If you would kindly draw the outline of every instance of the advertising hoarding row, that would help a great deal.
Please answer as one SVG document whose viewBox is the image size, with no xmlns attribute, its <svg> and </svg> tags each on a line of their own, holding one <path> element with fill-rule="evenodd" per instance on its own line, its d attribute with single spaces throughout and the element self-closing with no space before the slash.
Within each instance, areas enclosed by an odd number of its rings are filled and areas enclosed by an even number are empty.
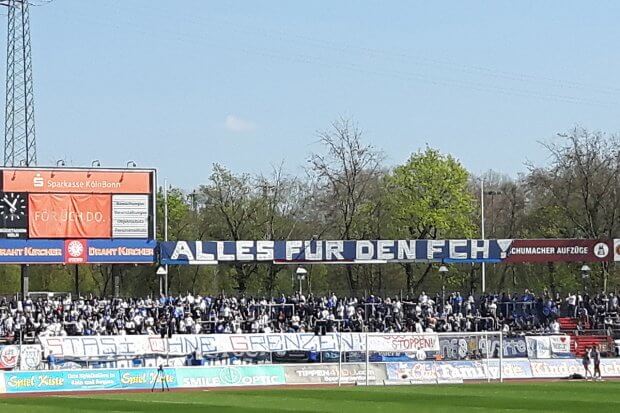
<svg viewBox="0 0 620 413">
<path fill-rule="evenodd" d="M 241 262 L 272 262 L 282 264 L 308 263 L 375 264 L 394 262 L 424 262 L 467 263 L 479 262 L 496 263 L 536 263 L 553 261 L 560 262 L 608 262 L 619 256 L 618 243 L 608 240 L 556 239 L 522 240 L 502 239 L 500 240 L 343 240 L 277 241 L 260 240 L 256 241 L 181 241 L 160 243 L 161 262 L 165 264 L 178 265 L 215 265 L 220 263 Z"/>
<path fill-rule="evenodd" d="M 156 383 L 157 377 L 157 368 L 132 368 L 128 369 L 67 370 L 7 372 L 0 373 L 0 393 L 20 393 L 111 390 L 151 389 L 153 385 L 160 386 L 160 381 Z M 283 366 L 273 366 L 263 365 L 259 366 L 190 367 L 164 368 L 164 375 L 169 388 L 231 387 L 236 386 L 286 385 L 285 371 Z"/>
<path fill-rule="evenodd" d="M 0 237 L 11 239 L 85 239 L 94 238 L 154 239 L 155 230 L 154 226 L 155 206 L 154 192 L 156 183 L 154 170 L 113 170 L 91 169 L 52 169 L 10 168 L 0 170 Z"/>
<path fill-rule="evenodd" d="M 164 376 L 170 388 L 202 388 L 318 384 L 353 383 L 364 383 L 366 379 L 366 365 L 362 363 L 347 363 L 339 367 L 337 364 L 271 365 L 192 367 L 164 367 Z M 161 384 L 157 376 L 157 368 L 129 368 L 125 369 L 69 370 L 0 372 L 0 393 L 20 393 L 148 389 Z M 500 360 L 464 360 L 459 361 L 427 361 L 400 363 L 372 363 L 368 365 L 368 384 L 437 383 L 470 380 L 500 379 Z M 583 374 L 583 367 L 578 359 L 556 359 L 530 360 L 526 358 L 502 360 L 501 366 L 503 379 L 566 378 L 576 373 Z M 620 359 L 601 359 L 601 369 L 603 377 L 620 377 Z"/>
</svg>

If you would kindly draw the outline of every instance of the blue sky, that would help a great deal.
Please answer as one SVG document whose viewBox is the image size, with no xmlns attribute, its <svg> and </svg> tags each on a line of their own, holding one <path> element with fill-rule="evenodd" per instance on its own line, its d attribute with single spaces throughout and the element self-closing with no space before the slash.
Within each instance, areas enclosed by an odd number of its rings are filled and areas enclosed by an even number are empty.
<svg viewBox="0 0 620 413">
<path fill-rule="evenodd" d="M 310 152 L 319 150 L 315 131 L 326 128 L 338 116 L 352 117 L 365 132 L 366 141 L 383 150 L 390 165 L 398 164 L 427 143 L 459 158 L 475 174 L 491 169 L 514 175 L 525 170 L 526 159 L 539 164 L 546 162 L 538 141 L 547 140 L 577 124 L 613 133 L 618 131 L 620 88 L 619 26 L 620 2 L 523 1 L 445 2 L 381 1 L 266 1 L 56 0 L 44 6 L 31 8 L 31 17 L 39 165 L 49 165 L 62 158 L 74 166 L 90 165 L 92 159 L 100 159 L 103 166 L 124 166 L 129 159 L 141 166 L 154 166 L 177 187 L 190 188 L 206 180 L 215 161 L 236 171 L 265 172 L 283 160 L 290 173 L 300 173 Z"/>
</svg>

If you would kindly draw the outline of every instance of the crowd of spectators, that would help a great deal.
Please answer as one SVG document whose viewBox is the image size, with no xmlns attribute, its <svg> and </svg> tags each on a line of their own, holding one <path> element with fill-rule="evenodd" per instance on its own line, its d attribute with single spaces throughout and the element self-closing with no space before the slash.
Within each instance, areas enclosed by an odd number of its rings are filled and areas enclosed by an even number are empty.
<svg viewBox="0 0 620 413">
<path fill-rule="evenodd" d="M 338 297 L 335 293 L 324 296 L 283 295 L 273 298 L 185 295 L 155 298 L 108 298 L 59 296 L 31 297 L 24 301 L 0 299 L 0 339 L 15 341 L 40 335 L 106 335 L 141 334 L 160 335 L 181 334 L 238 333 L 347 332 L 457 332 L 495 330 L 502 329 L 506 332 L 533 332 L 558 333 L 560 328 L 556 318 L 561 316 L 578 318 L 581 329 L 601 329 L 613 327 L 616 323 L 619 301 L 618 294 L 599 294 L 592 296 L 585 294 L 552 295 L 545 291 L 537 295 L 527 290 L 519 294 L 484 295 L 476 297 L 455 292 L 445 296 L 444 306 L 440 295 L 431 296 L 423 292 L 417 297 L 380 297 L 372 295 L 364 298 Z"/>
</svg>

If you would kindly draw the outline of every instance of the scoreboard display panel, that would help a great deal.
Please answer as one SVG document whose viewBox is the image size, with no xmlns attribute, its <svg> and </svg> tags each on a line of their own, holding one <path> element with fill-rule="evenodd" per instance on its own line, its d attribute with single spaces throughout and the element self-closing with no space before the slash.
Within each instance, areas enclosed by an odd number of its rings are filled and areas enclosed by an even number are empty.
<svg viewBox="0 0 620 413">
<path fill-rule="evenodd" d="M 148 248 L 154 249 L 155 241 L 156 174 L 154 169 L 51 168 L 0 168 L 0 262 L 35 263 L 41 261 L 58 260 L 58 248 L 62 249 L 63 262 L 106 262 L 106 255 L 111 262 L 143 262 L 149 259 Z"/>
</svg>

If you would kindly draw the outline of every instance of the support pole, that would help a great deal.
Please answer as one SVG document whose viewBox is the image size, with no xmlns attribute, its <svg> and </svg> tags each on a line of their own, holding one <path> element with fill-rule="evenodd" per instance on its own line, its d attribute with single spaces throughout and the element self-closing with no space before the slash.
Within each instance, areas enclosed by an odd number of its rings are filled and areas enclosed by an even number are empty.
<svg viewBox="0 0 620 413">
<path fill-rule="evenodd" d="M 74 268 L 74 288 L 76 297 L 79 298 L 80 294 L 79 289 L 79 266 L 77 263 Z"/>
<path fill-rule="evenodd" d="M 22 301 L 26 300 L 27 297 L 29 292 L 29 266 L 25 264 L 21 264 L 21 297 Z"/>
<path fill-rule="evenodd" d="M 120 296 L 120 275 L 118 269 L 113 264 L 112 269 L 113 278 L 114 290 L 114 297 L 117 298 Z"/>
<path fill-rule="evenodd" d="M 168 240 L 168 183 L 167 179 L 164 179 L 164 188 L 163 192 L 164 200 L 164 241 L 167 242 Z M 163 283 L 163 293 L 167 298 L 169 289 L 168 286 L 168 266 L 166 263 L 165 267 L 165 271 Z"/>
<path fill-rule="evenodd" d="M 500 329 L 499 348 L 499 377 L 500 383 L 503 383 L 503 330 Z"/>
<path fill-rule="evenodd" d="M 365 370 L 366 386 L 369 386 L 369 355 L 368 332 L 366 332 L 365 335 L 365 339 L 366 359 L 366 366 Z"/>
<path fill-rule="evenodd" d="M 486 346 L 486 370 L 487 382 L 491 381 L 490 371 L 489 354 L 489 350 L 490 344 L 487 333 L 484 333 L 484 338 Z"/>
<path fill-rule="evenodd" d="M 338 384 L 339 388 L 341 386 L 342 366 L 342 340 L 341 333 L 336 333 L 338 338 L 339 359 L 338 370 Z"/>
<path fill-rule="evenodd" d="M 482 240 L 485 240 L 485 223 L 484 214 L 485 210 L 484 205 L 484 179 L 481 179 L 481 190 L 480 194 L 481 204 L 481 236 Z M 486 291 L 486 268 L 485 263 L 483 260 L 481 270 L 481 288 L 483 295 Z"/>
</svg>

